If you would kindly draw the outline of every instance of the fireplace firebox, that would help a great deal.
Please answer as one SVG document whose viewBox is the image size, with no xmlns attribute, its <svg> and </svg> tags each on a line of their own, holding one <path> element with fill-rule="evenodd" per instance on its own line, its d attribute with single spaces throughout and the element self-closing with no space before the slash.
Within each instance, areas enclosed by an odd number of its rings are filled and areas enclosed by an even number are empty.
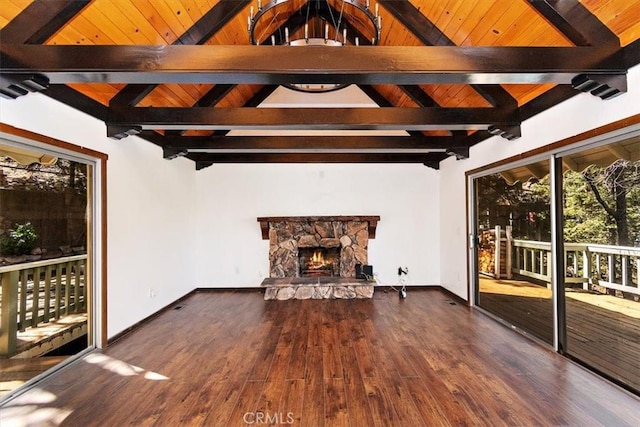
<svg viewBox="0 0 640 427">
<path fill-rule="evenodd" d="M 339 248 L 332 248 L 314 247 L 312 248 L 299 248 L 298 252 L 300 271 L 300 277 L 340 277 L 340 255 Z"/>
</svg>

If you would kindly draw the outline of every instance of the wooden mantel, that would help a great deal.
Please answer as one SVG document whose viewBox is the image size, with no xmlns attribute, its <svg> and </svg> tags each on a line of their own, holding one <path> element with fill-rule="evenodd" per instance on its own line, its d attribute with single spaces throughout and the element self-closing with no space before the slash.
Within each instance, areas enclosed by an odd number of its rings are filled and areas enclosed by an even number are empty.
<svg viewBox="0 0 640 427">
<path fill-rule="evenodd" d="M 295 216 L 291 217 L 258 217 L 257 220 L 260 224 L 262 236 L 264 240 L 269 240 L 269 222 L 326 222 L 339 221 L 344 222 L 357 221 L 368 222 L 369 239 L 374 239 L 376 231 L 377 224 L 380 219 L 380 216 Z"/>
</svg>

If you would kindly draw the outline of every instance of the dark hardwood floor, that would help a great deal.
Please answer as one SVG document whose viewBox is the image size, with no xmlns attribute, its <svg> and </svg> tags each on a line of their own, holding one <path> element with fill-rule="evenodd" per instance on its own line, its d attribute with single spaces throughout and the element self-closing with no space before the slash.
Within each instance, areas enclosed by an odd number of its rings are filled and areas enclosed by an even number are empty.
<svg viewBox="0 0 640 427">
<path fill-rule="evenodd" d="M 640 390 L 640 303 L 608 295 L 585 292 L 579 289 L 567 288 L 566 295 L 567 344 L 566 353 L 625 385 L 630 389 Z M 552 346 L 554 333 L 553 322 L 554 316 L 552 292 L 544 287 L 522 281 L 496 280 L 485 278 L 481 279 L 480 297 L 480 307 L 547 343 Z"/>
<path fill-rule="evenodd" d="M 317 300 L 263 301 L 261 293 L 224 291 L 196 293 L 150 321 L 102 351 L 95 352 L 37 384 L 36 388 L 6 403 L 0 410 L 1 425 L 67 425 L 71 426 L 176 425 L 231 426 L 275 424 L 309 426 L 429 426 L 448 425 L 527 426 L 538 425 L 613 426 L 640 426 L 640 399 L 621 390 L 566 359 L 512 331 L 482 313 L 459 304 L 438 290 L 408 290 L 407 299 L 377 290 L 372 300 Z"/>
</svg>

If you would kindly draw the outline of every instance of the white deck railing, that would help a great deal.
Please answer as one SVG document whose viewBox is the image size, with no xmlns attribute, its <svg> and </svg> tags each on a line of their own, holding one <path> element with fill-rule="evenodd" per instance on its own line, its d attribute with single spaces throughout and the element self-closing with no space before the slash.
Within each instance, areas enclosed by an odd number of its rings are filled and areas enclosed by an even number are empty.
<svg viewBox="0 0 640 427">
<path fill-rule="evenodd" d="M 585 290 L 591 285 L 597 285 L 610 289 L 640 295 L 640 248 L 603 245 L 584 243 L 564 243 L 566 270 L 565 283 L 570 285 L 581 284 Z M 552 259 L 550 242 L 545 242 L 518 240 L 513 240 L 515 258 L 512 271 L 517 274 L 551 283 Z"/>
<path fill-rule="evenodd" d="M 87 255 L 73 256 L 33 262 L 0 267 L 1 292 L 0 319 L 0 356 L 9 356 L 15 353 L 17 344 L 17 333 L 29 327 L 36 327 L 40 324 L 50 322 L 69 314 L 86 312 L 87 306 L 85 278 Z"/>
</svg>

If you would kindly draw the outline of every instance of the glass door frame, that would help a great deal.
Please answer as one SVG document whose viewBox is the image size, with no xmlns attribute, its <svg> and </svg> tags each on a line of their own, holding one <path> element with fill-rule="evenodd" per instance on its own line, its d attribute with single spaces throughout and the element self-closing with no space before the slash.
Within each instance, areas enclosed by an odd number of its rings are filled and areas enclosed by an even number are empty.
<svg viewBox="0 0 640 427">
<path fill-rule="evenodd" d="M 479 234 L 477 216 L 477 179 L 485 176 L 494 174 L 518 167 L 524 166 L 544 160 L 552 162 L 554 157 L 548 153 L 540 153 L 510 162 L 500 162 L 498 166 L 485 168 L 475 173 L 467 174 L 467 183 L 468 225 L 468 246 L 469 274 L 468 281 L 470 289 L 469 294 L 469 306 L 480 309 L 493 317 L 500 318 L 498 315 L 488 312 L 478 305 L 480 288 L 479 283 L 478 254 Z M 553 307 L 553 346 L 556 351 L 558 349 L 557 336 L 557 312 L 556 287 L 552 281 Z M 550 212 L 554 212 L 556 199 L 553 188 L 554 182 L 554 176 L 552 173 L 551 187 L 550 191 L 551 195 Z M 555 234 L 553 214 L 551 214 L 552 251 L 554 247 Z M 558 265 L 553 258 L 553 266 Z M 556 275 L 552 273 L 552 280 L 554 280 Z"/>
<path fill-rule="evenodd" d="M 562 166 L 562 157 L 574 153 L 595 147 L 614 143 L 629 138 L 640 137 L 640 115 L 636 115 L 634 123 L 627 123 L 626 119 L 543 147 L 466 172 L 467 204 L 468 256 L 469 306 L 478 308 L 479 281 L 477 255 L 478 245 L 476 179 L 488 175 L 547 159 L 551 176 L 551 237 L 553 270 L 552 271 L 552 286 L 554 305 L 554 350 L 563 354 L 567 344 L 566 329 L 566 316 L 564 288 L 565 268 L 562 204 L 563 177 Z"/>
<path fill-rule="evenodd" d="M 87 291 L 89 302 L 87 307 L 88 317 L 87 333 L 88 343 L 87 348 L 30 380 L 17 389 L 1 397 L 0 404 L 10 400 L 30 389 L 45 377 L 77 360 L 88 353 L 107 345 L 106 265 L 106 169 L 107 155 L 55 139 L 0 123 L 0 142 L 5 145 L 39 152 L 90 166 L 91 172 L 87 174 L 87 207 L 88 211 L 87 244 L 87 277 L 90 282 Z"/>
</svg>

